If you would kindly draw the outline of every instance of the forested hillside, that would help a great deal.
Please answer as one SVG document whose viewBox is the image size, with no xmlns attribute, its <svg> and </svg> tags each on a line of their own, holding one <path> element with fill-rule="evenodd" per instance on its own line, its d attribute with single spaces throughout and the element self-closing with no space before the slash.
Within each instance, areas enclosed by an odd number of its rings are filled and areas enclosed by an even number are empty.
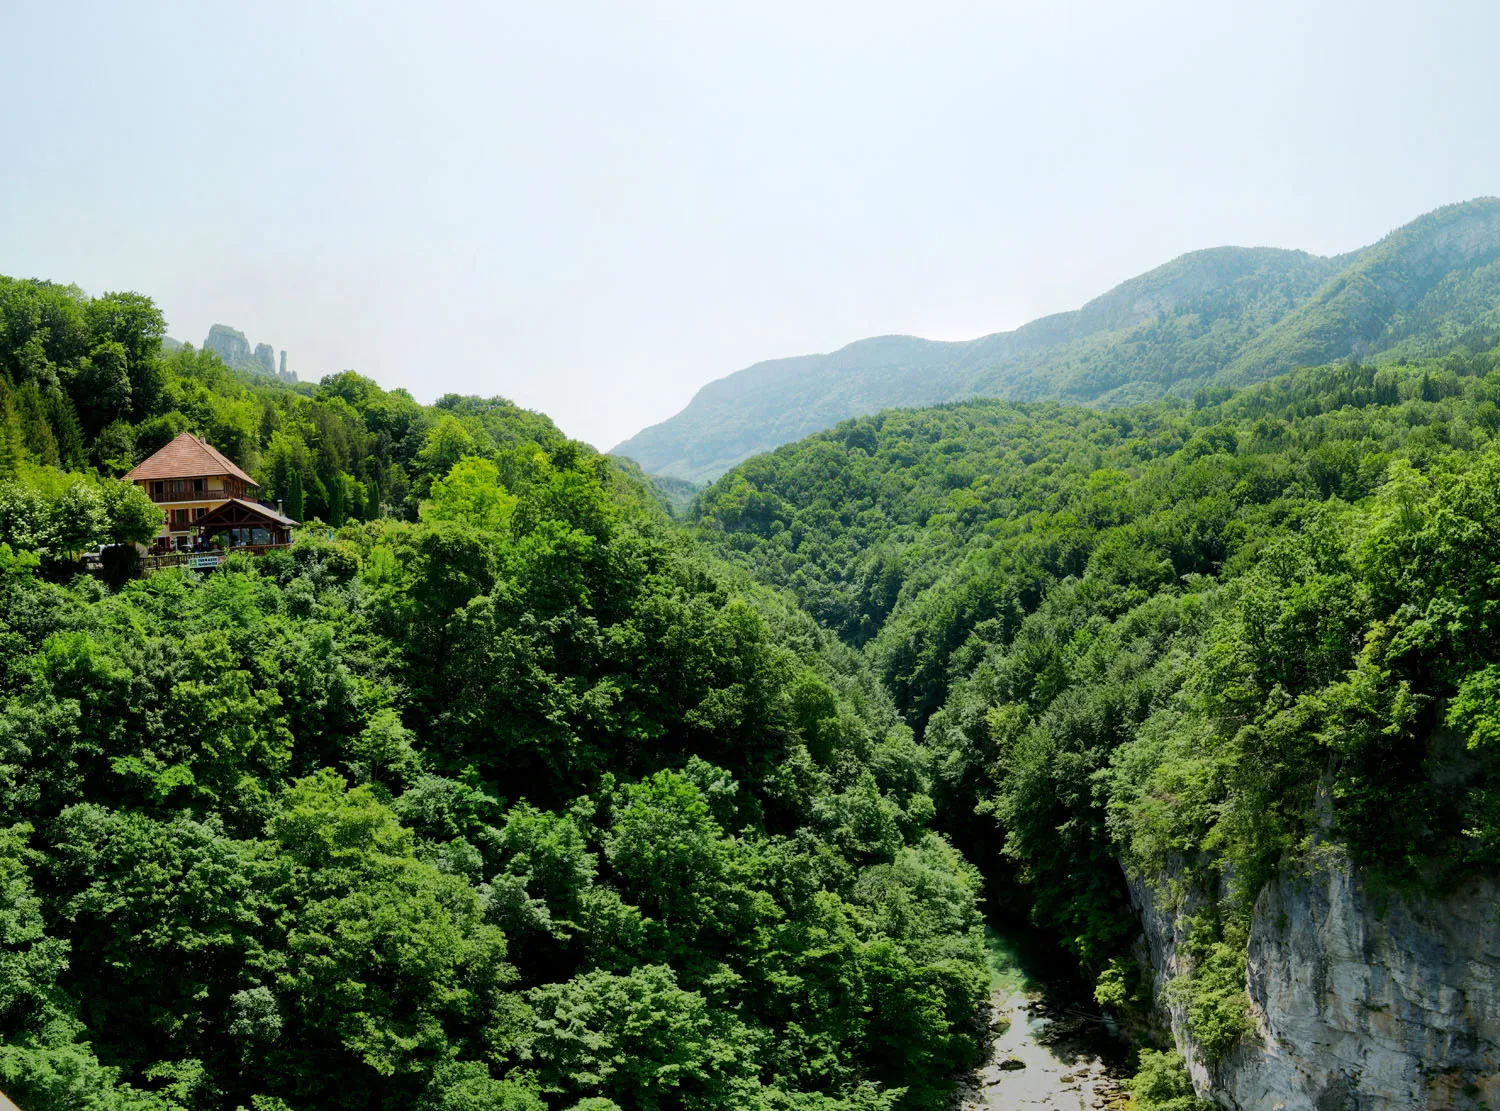
<svg viewBox="0 0 1500 1111">
<path fill-rule="evenodd" d="M 1303 366 L 1379 355 L 1419 357 L 1442 354 L 1476 326 L 1494 323 L 1500 296 L 1500 200 L 1489 198 L 1436 210 L 1353 254 L 1325 259 L 1298 251 L 1228 247 L 1194 252 L 1122 284 L 1076 311 L 1046 317 L 1013 331 L 955 344 L 894 335 L 859 341 L 833 353 L 762 362 L 705 386 L 682 412 L 618 445 L 613 452 L 637 460 L 647 472 L 699 481 L 711 480 L 747 457 L 882 408 L 930 405 L 979 396 L 1026 400 L 1052 398 L 1108 406 L 1169 395 L 1188 396 L 1206 384 L 1242 386 Z"/>
<path fill-rule="evenodd" d="M 1252 901 L 1273 869 L 1329 838 L 1392 891 L 1441 890 L 1500 865 L 1500 761 L 1495 722 L 1500 661 L 1500 352 L 1491 336 L 1437 360 L 1308 369 L 1232 396 L 1208 393 L 1103 412 L 1051 403 L 976 402 L 865 417 L 741 465 L 699 498 L 700 533 L 763 580 L 788 587 L 808 611 L 863 652 L 933 754 L 940 822 L 991 872 L 1023 884 L 1037 921 L 1074 953 L 1104 1003 L 1127 1010 L 1149 999 L 1121 862 L 1148 883 L 1170 874 L 1200 893 L 1189 967 L 1171 989 L 1186 1006 L 1192 1034 L 1211 1056 L 1226 1053 L 1246 1028 L 1245 931 Z"/>
<path fill-rule="evenodd" d="M 148 299 L 9 280 L 0 284 L 0 1085 L 26 1111 L 183 1111 L 743 1109 L 827 1111 L 941 1107 L 953 1071 L 975 1059 L 986 982 L 975 873 L 932 828 L 930 762 L 861 660 L 784 598 L 718 561 L 672 525 L 645 483 L 508 402 L 451 397 L 430 409 L 351 374 L 296 388 L 226 370 L 212 354 L 160 351 L 161 318 Z M 71 561 L 84 546 L 151 535 L 160 511 L 112 477 L 182 427 L 206 437 L 321 528 L 258 560 L 238 554 L 208 576 L 174 569 L 105 586 Z"/>
<path fill-rule="evenodd" d="M 77 287 L 0 277 L 0 478 L 11 477 L 30 466 L 117 476 L 185 430 L 203 436 L 262 483 L 261 497 L 282 501 L 295 520 L 316 518 L 332 526 L 389 515 L 413 518 L 432 481 L 466 454 L 490 455 L 525 443 L 554 448 L 565 440 L 549 419 L 498 398 L 444 397 L 434 406 L 419 406 L 405 390 L 385 391 L 355 373 L 332 374 L 320 383 L 280 383 L 261 374 L 228 369 L 214 354 L 187 346 L 163 352 L 164 320 L 150 299 L 133 293 L 87 297 Z"/>
<path fill-rule="evenodd" d="M 449 396 L 431 408 L 350 372 L 296 385 L 228 369 L 211 352 L 161 349 L 162 317 L 147 298 L 1 280 L 0 321 L 0 1087 L 27 1111 L 315 1111 L 326 1108 L 456 1111 L 936 1110 L 985 1043 L 984 891 L 1060 944 L 1140 1048 L 1161 1038 L 1126 878 L 1191 896 L 1180 970 L 1165 992 L 1210 1060 L 1224 1060 L 1249 1030 L 1245 948 L 1255 894 L 1288 863 L 1339 846 L 1383 892 L 1447 891 L 1500 865 L 1500 331 L 1471 328 L 1446 355 L 1306 368 L 1235 393 L 1221 386 L 1115 409 L 989 399 L 865 416 L 746 462 L 698 495 L 564 438 L 546 418 L 499 400 Z M 82 574 L 80 551 L 152 536 L 161 511 L 117 476 L 184 428 L 223 449 L 309 527 L 294 546 L 211 572 Z M 1175 1057 L 1142 1052 L 1135 1111 L 1185 1111 L 1194 1099 Z M 1367 289 L 1388 281 L 1388 254 L 1362 260 Z"/>
</svg>

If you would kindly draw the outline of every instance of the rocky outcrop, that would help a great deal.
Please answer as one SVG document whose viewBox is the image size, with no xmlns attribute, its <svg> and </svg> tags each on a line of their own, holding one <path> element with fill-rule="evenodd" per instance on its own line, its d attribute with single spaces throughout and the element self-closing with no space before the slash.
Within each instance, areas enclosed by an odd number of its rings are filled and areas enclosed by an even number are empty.
<svg viewBox="0 0 1500 1111">
<path fill-rule="evenodd" d="M 227 366 L 239 366 L 250 360 L 250 347 L 245 334 L 224 324 L 213 324 L 203 344 L 204 349 L 215 353 Z"/>
<path fill-rule="evenodd" d="M 1210 1065 L 1189 1033 L 1181 1006 L 1167 1005 L 1174 1035 L 1201 1094 L 1235 1111 L 1377 1111 L 1500 1108 L 1500 888 L 1491 880 L 1480 881 L 1442 897 L 1374 896 L 1347 858 L 1325 849 L 1316 863 L 1285 871 L 1257 897 L 1249 943 L 1247 987 L 1255 1030 L 1221 1061 Z M 1132 883 L 1159 989 L 1181 970 L 1178 953 L 1192 896 L 1180 907 L 1165 905 L 1157 890 Z"/>
<path fill-rule="evenodd" d="M 297 377 L 286 369 L 286 353 L 283 349 L 279 355 L 279 368 L 276 350 L 270 344 L 260 343 L 255 345 L 253 352 L 244 333 L 223 324 L 215 324 L 211 328 L 203 344 L 204 350 L 215 352 L 226 365 L 237 369 L 262 374 L 288 382 L 295 382 Z"/>
</svg>

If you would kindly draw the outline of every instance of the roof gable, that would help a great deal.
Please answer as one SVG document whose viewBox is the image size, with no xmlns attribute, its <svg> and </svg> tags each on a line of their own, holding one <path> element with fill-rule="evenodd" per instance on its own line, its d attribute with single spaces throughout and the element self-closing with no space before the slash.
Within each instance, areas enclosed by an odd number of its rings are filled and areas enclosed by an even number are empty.
<svg viewBox="0 0 1500 1111">
<path fill-rule="evenodd" d="M 233 497 L 190 523 L 196 528 L 203 529 L 225 524 L 239 525 L 251 518 L 264 522 L 285 527 L 294 527 L 300 523 L 282 513 L 260 504 L 243 499 Z"/>
<path fill-rule="evenodd" d="M 259 486 L 246 473 L 210 445 L 188 432 L 181 432 L 168 444 L 150 456 L 124 476 L 124 480 L 135 482 L 149 480 L 227 475 L 237 477 L 253 486 Z"/>
</svg>

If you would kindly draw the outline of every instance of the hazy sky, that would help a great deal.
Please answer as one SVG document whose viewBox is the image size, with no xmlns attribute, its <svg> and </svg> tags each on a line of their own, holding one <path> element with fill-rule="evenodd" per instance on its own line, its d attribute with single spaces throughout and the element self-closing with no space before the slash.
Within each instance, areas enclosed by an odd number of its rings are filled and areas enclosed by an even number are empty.
<svg viewBox="0 0 1500 1111">
<path fill-rule="evenodd" d="M 1500 190 L 1500 4 L 1476 3 L 1037 3 L 882 2 L 349 4 L 87 3 L 0 0 L 7 103 L 0 147 L 0 273 L 76 282 L 91 292 L 134 288 L 157 299 L 175 336 L 198 344 L 219 320 L 283 349 L 302 378 L 349 367 L 429 401 L 447 391 L 501 394 L 550 414 L 566 432 L 605 447 L 678 410 L 703 383 L 764 358 L 823 350 L 881 332 L 965 339 L 1070 307 L 1186 250 L 1227 243 L 1296 246 L 1326 254 L 1355 248 L 1438 205 Z"/>
</svg>

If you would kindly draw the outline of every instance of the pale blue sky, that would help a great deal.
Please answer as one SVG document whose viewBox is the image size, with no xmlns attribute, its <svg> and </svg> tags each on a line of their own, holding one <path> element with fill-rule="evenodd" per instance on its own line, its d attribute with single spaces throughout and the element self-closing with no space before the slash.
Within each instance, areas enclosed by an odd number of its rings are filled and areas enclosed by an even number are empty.
<svg viewBox="0 0 1500 1111">
<path fill-rule="evenodd" d="M 216 320 L 283 348 L 304 378 L 349 366 L 427 401 L 448 390 L 504 395 L 551 414 L 566 432 L 605 447 L 678 410 L 701 384 L 760 359 L 832 348 L 889 331 L 965 339 L 1069 307 L 1186 250 L 1230 242 L 1347 251 L 1440 204 L 1500 192 L 1500 6 L 1492 3 L 807 3 L 286 4 L 3 2 L 0 14 L 8 102 L 0 150 L 0 273 L 74 281 L 92 292 L 133 288 L 157 298 L 175 336 L 198 343 Z"/>
</svg>

